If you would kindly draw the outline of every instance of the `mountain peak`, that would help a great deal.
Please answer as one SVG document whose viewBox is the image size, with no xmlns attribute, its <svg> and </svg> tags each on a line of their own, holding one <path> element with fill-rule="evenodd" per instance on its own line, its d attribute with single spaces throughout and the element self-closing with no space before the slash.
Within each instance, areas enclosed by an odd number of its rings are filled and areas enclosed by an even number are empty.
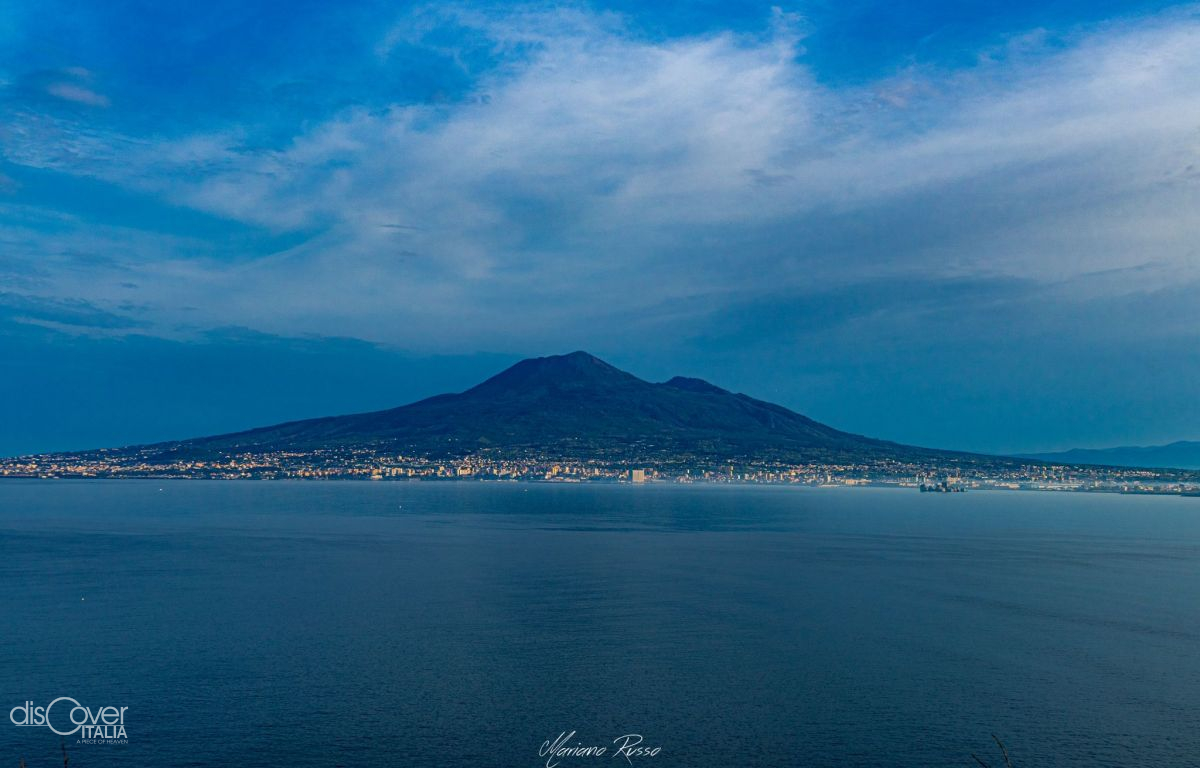
<svg viewBox="0 0 1200 768">
<path fill-rule="evenodd" d="M 552 355 L 539 358 L 532 358 L 529 360 L 543 361 L 550 364 L 581 365 L 600 365 L 616 370 L 614 367 L 597 357 L 583 350 L 577 350 L 572 352 L 560 355 Z"/>
<path fill-rule="evenodd" d="M 523 360 L 464 393 L 440 395 L 388 410 L 292 422 L 230 434 L 141 447 L 129 455 L 143 462 L 148 454 L 172 460 L 225 456 L 240 452 L 323 451 L 336 447 L 393 455 L 433 457 L 466 456 L 485 450 L 491 456 L 547 457 L 616 462 L 663 460 L 675 463 L 762 459 L 774 462 L 857 461 L 886 456 L 927 457 L 931 452 L 874 440 L 836 430 L 782 407 L 727 391 L 697 378 L 678 377 L 654 384 L 620 370 L 585 351 L 575 352 Z"/>
<path fill-rule="evenodd" d="M 566 354 L 526 359 L 519 362 L 468 391 L 467 394 L 494 395 L 500 392 L 541 388 L 564 389 L 599 387 L 626 386 L 641 382 L 641 380 L 584 351 L 580 350 Z"/>
</svg>

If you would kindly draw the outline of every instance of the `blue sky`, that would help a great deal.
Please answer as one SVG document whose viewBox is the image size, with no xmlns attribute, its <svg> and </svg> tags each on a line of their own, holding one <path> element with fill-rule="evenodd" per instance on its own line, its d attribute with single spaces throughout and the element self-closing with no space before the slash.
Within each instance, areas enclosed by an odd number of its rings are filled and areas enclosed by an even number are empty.
<svg viewBox="0 0 1200 768">
<path fill-rule="evenodd" d="M 517 358 L 584 348 L 651 380 L 684 373 L 784 404 L 841 428 L 922 445 L 1000 452 L 1200 439 L 1200 10 L 1196 5 L 1100 2 L 912 2 L 513 4 L 7 2 L 0 9 L 0 455 L 121 444 L 239 429 L 278 420 L 378 408 L 469 385 Z"/>
</svg>

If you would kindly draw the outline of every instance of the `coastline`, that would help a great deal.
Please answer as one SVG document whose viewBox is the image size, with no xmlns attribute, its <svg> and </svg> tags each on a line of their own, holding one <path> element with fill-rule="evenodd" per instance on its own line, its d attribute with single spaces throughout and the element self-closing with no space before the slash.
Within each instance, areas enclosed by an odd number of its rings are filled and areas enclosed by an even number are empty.
<svg viewBox="0 0 1200 768">
<path fill-rule="evenodd" d="M 741 480 L 683 480 L 659 479 L 638 482 L 616 479 L 573 480 L 569 479 L 479 477 L 403 477 L 387 478 L 344 475 L 320 477 L 268 476 L 233 477 L 187 474 L 36 475 L 0 474 L 0 481 L 27 482 L 63 481 L 68 482 L 109 482 L 130 481 L 144 483 L 175 481 L 230 483 L 244 482 L 249 483 L 422 484 L 576 486 L 615 486 L 635 488 L 719 487 L 724 488 L 768 488 L 804 490 L 860 490 L 865 489 L 919 492 L 919 484 L 909 479 L 899 480 L 873 479 L 868 481 L 815 483 Z M 1157 486 L 1117 487 L 1054 485 L 1016 485 L 966 479 L 962 492 L 1053 493 L 1081 493 L 1134 496 L 1159 496 L 1189 498 L 1200 498 L 1200 483 L 1185 483 L 1183 489 Z"/>
</svg>

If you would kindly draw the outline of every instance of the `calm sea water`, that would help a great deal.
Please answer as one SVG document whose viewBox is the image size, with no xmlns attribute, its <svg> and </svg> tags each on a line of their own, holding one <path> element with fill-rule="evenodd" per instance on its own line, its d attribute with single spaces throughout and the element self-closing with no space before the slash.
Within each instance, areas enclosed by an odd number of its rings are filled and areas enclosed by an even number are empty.
<svg viewBox="0 0 1200 768">
<path fill-rule="evenodd" d="M 609 746 L 604 758 L 563 758 L 561 766 L 627 766 L 612 754 L 614 737 L 635 732 L 662 751 L 635 766 L 965 766 L 972 751 L 999 764 L 989 733 L 1001 736 L 1018 766 L 1178 766 L 1200 764 L 1200 499 L 1021 493 L 920 494 L 904 490 L 398 483 L 19 482 L 0 482 L 0 710 L 67 695 L 88 706 L 126 706 L 127 745 L 79 744 L 67 738 L 70 766 L 542 766 L 541 744 L 573 730 L 572 744 Z M 0 721 L 0 765 L 61 765 L 60 739 L 45 728 L 19 728 Z"/>
</svg>

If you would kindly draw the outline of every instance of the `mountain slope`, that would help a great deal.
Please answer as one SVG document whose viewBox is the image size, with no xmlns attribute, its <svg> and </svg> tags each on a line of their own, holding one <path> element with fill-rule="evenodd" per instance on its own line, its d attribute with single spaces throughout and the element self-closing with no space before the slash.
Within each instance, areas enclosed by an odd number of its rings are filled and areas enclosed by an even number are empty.
<svg viewBox="0 0 1200 768">
<path fill-rule="evenodd" d="M 672 456 L 721 459 L 743 456 L 792 460 L 837 459 L 886 455 L 952 455 L 893 444 L 837 430 L 779 406 L 722 389 L 701 380 L 678 377 L 662 383 L 646 382 L 582 351 L 571 354 L 524 360 L 465 392 L 437 396 L 391 410 L 299 421 L 232 434 L 156 445 L 162 457 L 209 457 L 220 454 L 346 447 L 407 455 L 456 456 L 485 450 L 516 455 L 533 453 L 580 458 L 650 458 Z"/>
<path fill-rule="evenodd" d="M 1178 441 L 1170 444 L 1158 446 L 1128 446 L 1100 449 L 1073 449 L 1061 452 L 1025 455 L 1021 457 L 1056 463 L 1151 468 L 1200 469 L 1200 441 Z"/>
</svg>

